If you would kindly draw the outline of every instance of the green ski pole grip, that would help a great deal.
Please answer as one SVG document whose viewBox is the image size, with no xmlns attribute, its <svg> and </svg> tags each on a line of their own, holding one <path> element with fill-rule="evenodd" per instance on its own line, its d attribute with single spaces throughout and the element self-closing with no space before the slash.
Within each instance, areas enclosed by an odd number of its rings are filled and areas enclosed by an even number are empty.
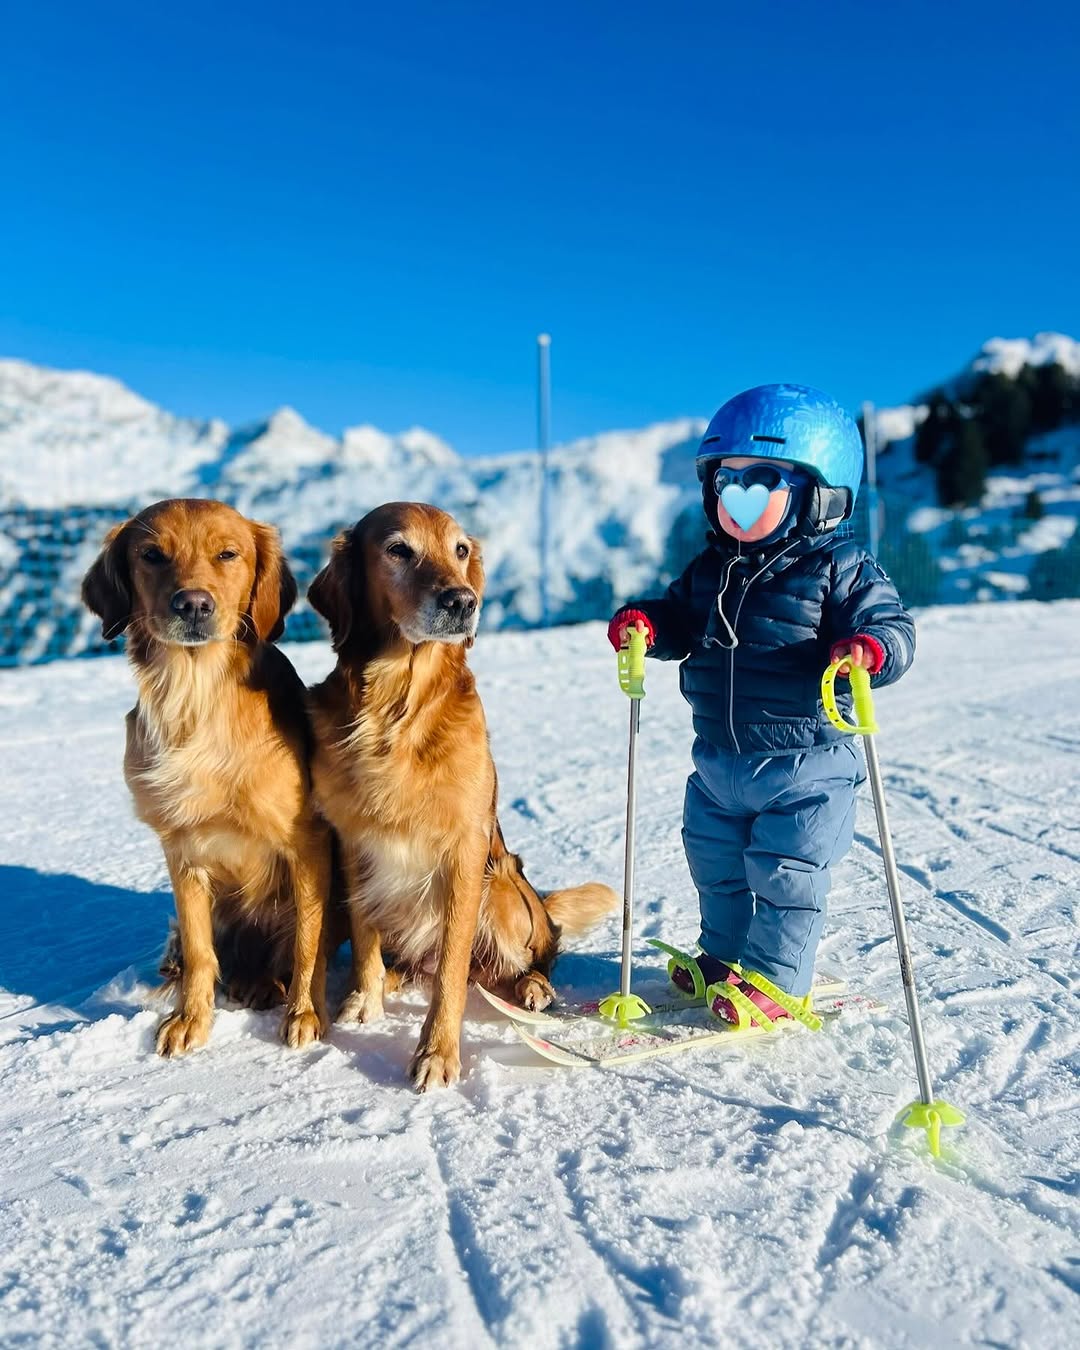
<svg viewBox="0 0 1080 1350">
<path fill-rule="evenodd" d="M 855 724 L 847 721 L 839 710 L 835 692 L 835 681 L 840 667 L 847 658 L 843 658 L 830 664 L 822 675 L 821 688 L 822 704 L 829 721 L 839 730 L 848 734 L 873 735 L 879 730 L 875 717 L 869 673 L 861 666 L 850 666 L 849 677 L 856 718 Z"/>
<path fill-rule="evenodd" d="M 874 733 L 878 730 L 875 716 L 874 705 L 869 674 L 863 666 L 853 666 L 850 671 L 849 678 L 852 694 L 856 721 L 859 726 Z"/>
<path fill-rule="evenodd" d="M 628 643 L 618 651 L 618 672 L 620 688 L 629 698 L 641 700 L 644 696 L 645 656 L 647 645 L 645 634 L 633 627 L 628 633 Z"/>
</svg>

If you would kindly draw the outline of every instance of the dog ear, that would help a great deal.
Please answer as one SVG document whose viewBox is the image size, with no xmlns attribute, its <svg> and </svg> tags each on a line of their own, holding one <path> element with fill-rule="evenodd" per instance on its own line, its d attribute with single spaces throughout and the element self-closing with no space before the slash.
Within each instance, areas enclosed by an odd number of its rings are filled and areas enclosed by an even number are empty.
<svg viewBox="0 0 1080 1350">
<path fill-rule="evenodd" d="M 83 579 L 81 593 L 84 604 L 102 620 L 102 635 L 107 640 L 113 640 L 126 629 L 132 618 L 133 594 L 127 552 L 128 544 L 127 529 L 133 522 L 129 520 L 113 527 L 106 536 L 100 554 Z"/>
<path fill-rule="evenodd" d="M 271 526 L 257 523 L 252 525 L 256 547 L 255 576 L 247 613 L 253 628 L 260 639 L 274 642 L 284 633 L 285 618 L 297 599 L 298 587 L 284 555 L 278 530 Z"/>
<path fill-rule="evenodd" d="M 354 539 L 352 529 L 346 529 L 332 540 L 330 559 L 310 584 L 307 594 L 308 603 L 329 622 L 335 652 L 341 650 L 353 628 L 353 609 L 351 571 Z"/>
</svg>

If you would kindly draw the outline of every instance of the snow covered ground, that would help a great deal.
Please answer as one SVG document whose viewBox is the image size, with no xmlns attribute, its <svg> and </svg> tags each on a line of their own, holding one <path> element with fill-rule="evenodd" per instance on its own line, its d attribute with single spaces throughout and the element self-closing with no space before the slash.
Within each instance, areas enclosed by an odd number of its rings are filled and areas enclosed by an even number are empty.
<svg viewBox="0 0 1080 1350">
<path fill-rule="evenodd" d="M 1080 603 L 933 610 L 921 618 L 919 659 L 906 681 L 879 696 L 880 738 L 933 1065 L 942 1095 L 969 1113 L 938 1165 L 893 1118 L 916 1091 L 869 796 L 861 801 L 856 848 L 838 874 L 822 961 L 892 1005 L 883 1017 L 845 1020 L 814 1039 L 794 1033 L 726 1057 L 714 1049 L 611 1071 L 569 1071 L 535 1064 L 507 1026 L 473 994 L 465 1028 L 465 1079 L 457 1090 L 418 1098 L 404 1085 L 424 1007 L 418 994 L 393 1000 L 381 1025 L 334 1030 L 328 1042 L 295 1054 L 277 1044 L 277 1016 L 220 1007 L 210 1047 L 181 1062 L 153 1057 L 152 969 L 172 905 L 156 839 L 133 819 L 119 765 L 131 677 L 118 657 L 0 672 L 0 813 L 0 1331 L 0 1344 L 58 1345 L 568 1347 L 702 1345 L 892 1347 L 948 1344 L 1057 1347 L 1080 1344 L 1077 955 Z M 474 654 L 500 768 L 505 831 L 540 886 L 621 875 L 626 708 L 599 625 L 534 635 L 486 635 Z M 679 844 L 679 809 L 691 738 L 673 667 L 651 666 L 642 723 L 639 934 L 692 943 L 697 910 Z M 616 984 L 618 932 L 613 920 L 561 961 L 555 982 L 568 992 L 605 991 Z M 289 651 L 308 679 L 331 665 L 323 643 Z M 638 942 L 643 976 L 659 968 Z"/>
</svg>

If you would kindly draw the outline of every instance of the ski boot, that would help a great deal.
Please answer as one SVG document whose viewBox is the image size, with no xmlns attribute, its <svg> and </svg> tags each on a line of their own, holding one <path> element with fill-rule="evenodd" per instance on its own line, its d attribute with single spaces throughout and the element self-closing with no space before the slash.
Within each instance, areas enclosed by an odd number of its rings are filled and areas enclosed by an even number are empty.
<svg viewBox="0 0 1080 1350">
<path fill-rule="evenodd" d="M 793 1019 L 813 1031 L 821 1029 L 821 1020 L 812 1012 L 812 995 L 799 997 L 788 994 L 759 973 L 743 970 L 731 972 L 726 979 L 710 984 L 705 992 L 706 1004 L 713 1016 L 742 1032 L 755 1027 L 765 1031 L 773 1031 L 777 1022 Z"/>
<path fill-rule="evenodd" d="M 693 997 L 696 1002 L 705 1003 L 707 987 L 725 981 L 739 970 L 738 965 L 730 965 L 703 952 L 694 956 L 654 939 L 650 939 L 648 944 L 670 955 L 666 970 L 672 982 L 680 991 Z"/>
</svg>

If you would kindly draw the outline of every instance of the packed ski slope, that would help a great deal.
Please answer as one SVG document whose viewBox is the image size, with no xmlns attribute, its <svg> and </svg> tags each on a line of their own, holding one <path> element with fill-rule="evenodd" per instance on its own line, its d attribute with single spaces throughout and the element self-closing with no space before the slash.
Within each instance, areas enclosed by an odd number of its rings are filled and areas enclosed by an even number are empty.
<svg viewBox="0 0 1080 1350">
<path fill-rule="evenodd" d="M 0 672 L 0 812 L 0 1235 L 0 1345 L 573 1347 L 702 1345 L 891 1347 L 951 1344 L 1057 1347 L 1079 1344 L 1077 958 L 1080 604 L 939 609 L 921 618 L 918 663 L 902 685 L 879 696 L 880 736 L 934 1068 L 942 1095 L 969 1113 L 938 1165 L 893 1119 L 915 1088 L 869 797 L 861 801 L 857 845 L 838 875 L 823 962 L 892 1005 L 884 1017 L 844 1020 L 827 1032 L 748 1044 L 737 1057 L 710 1050 L 607 1072 L 563 1070 L 533 1062 L 507 1025 L 474 994 L 467 1009 L 464 1080 L 459 1089 L 418 1099 L 404 1083 L 424 1004 L 418 993 L 391 1001 L 387 1020 L 370 1028 L 335 1029 L 327 1043 L 293 1054 L 277 1044 L 277 1016 L 220 1007 L 210 1047 L 179 1063 L 153 1057 L 152 969 L 172 905 L 156 840 L 132 818 L 119 762 L 132 681 L 120 658 Z M 621 876 L 626 710 L 599 624 L 544 634 L 483 636 L 474 654 L 501 776 L 505 830 L 540 885 Z M 650 666 L 641 740 L 640 935 L 690 943 L 696 908 L 680 847 L 679 814 L 690 728 L 672 667 Z M 561 962 L 556 981 L 565 991 L 606 991 L 617 984 L 618 925 L 612 921 Z M 311 643 L 290 652 L 308 679 L 329 668 L 329 649 Z M 659 968 L 638 942 L 643 978 Z"/>
</svg>

